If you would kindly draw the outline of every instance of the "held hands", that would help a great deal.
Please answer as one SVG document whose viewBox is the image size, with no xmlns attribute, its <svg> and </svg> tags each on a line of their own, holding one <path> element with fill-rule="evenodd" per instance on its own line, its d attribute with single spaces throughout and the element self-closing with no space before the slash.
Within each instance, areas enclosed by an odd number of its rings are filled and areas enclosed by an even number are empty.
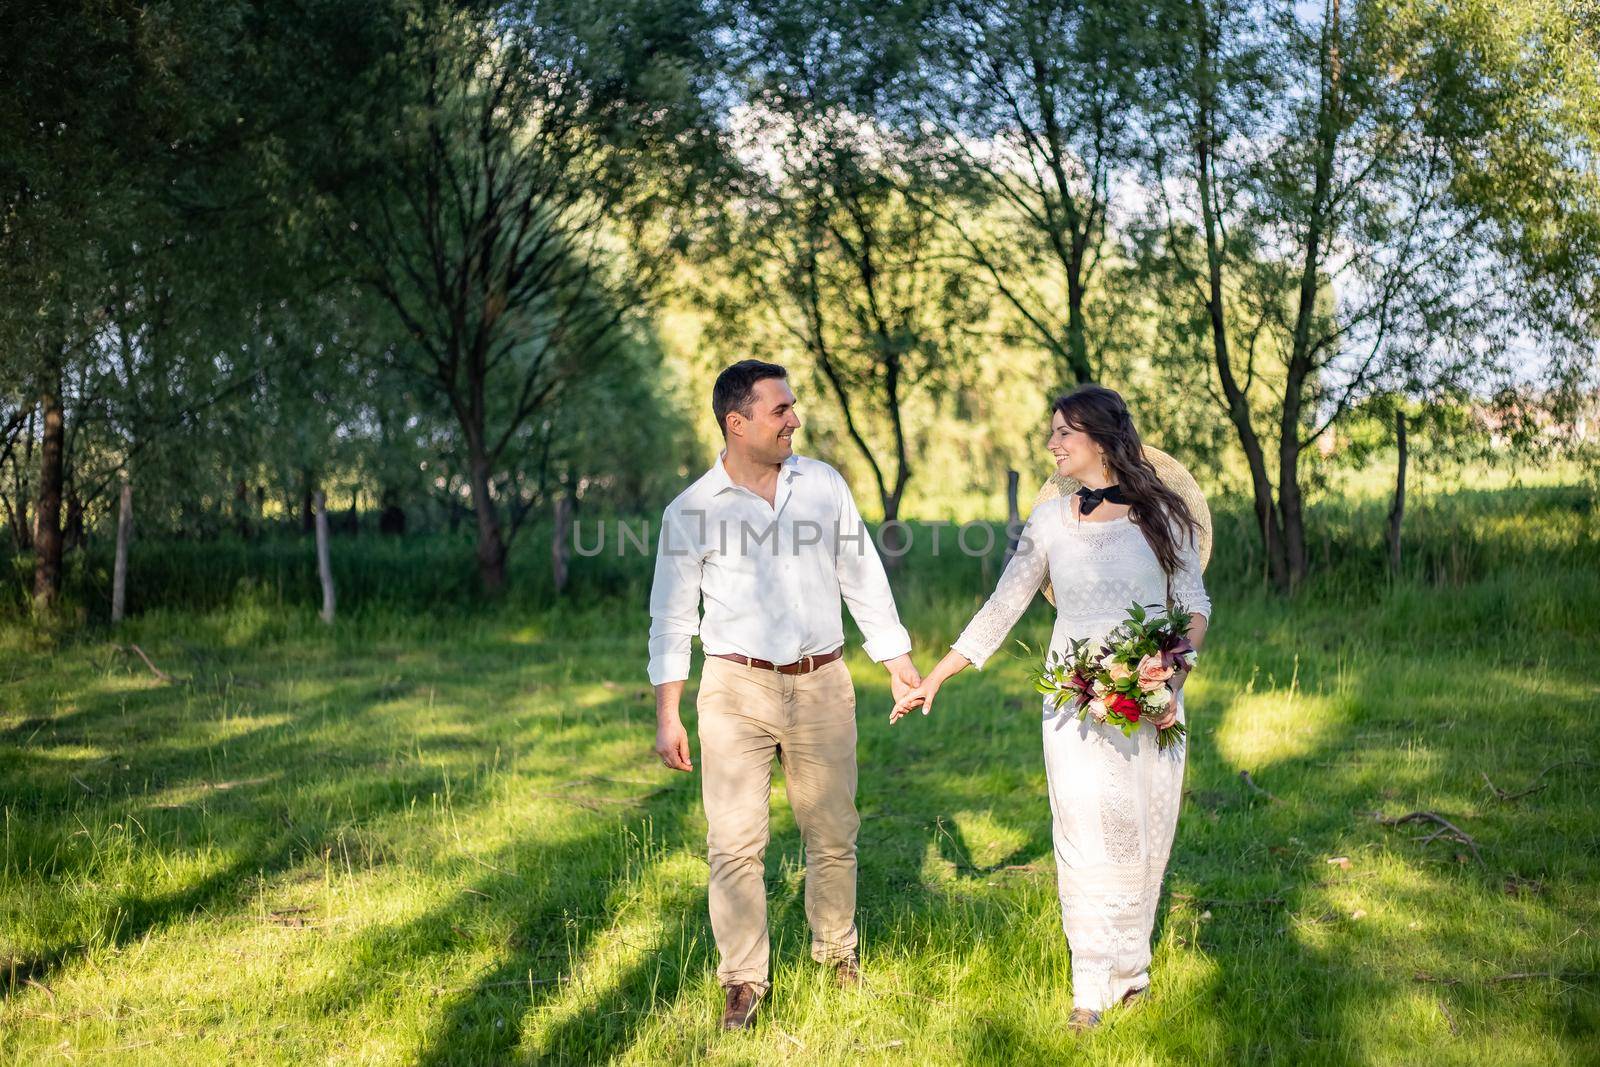
<svg viewBox="0 0 1600 1067">
<path fill-rule="evenodd" d="M 884 661 L 884 666 L 890 675 L 891 692 L 894 699 L 898 700 L 923 682 L 922 676 L 915 666 L 909 653 Z"/>
<path fill-rule="evenodd" d="M 894 694 L 896 701 L 890 715 L 891 726 L 907 715 L 913 709 L 921 706 L 924 716 L 930 712 L 935 698 L 941 686 L 948 680 L 970 665 L 970 660 L 952 648 L 939 662 L 927 676 L 903 692 L 896 690 Z"/>
<path fill-rule="evenodd" d="M 915 708 L 920 706 L 924 715 L 929 714 L 936 696 L 942 683 L 931 678 L 901 694 L 897 694 L 896 702 L 890 714 L 890 725 L 894 724 L 907 715 Z"/>
</svg>

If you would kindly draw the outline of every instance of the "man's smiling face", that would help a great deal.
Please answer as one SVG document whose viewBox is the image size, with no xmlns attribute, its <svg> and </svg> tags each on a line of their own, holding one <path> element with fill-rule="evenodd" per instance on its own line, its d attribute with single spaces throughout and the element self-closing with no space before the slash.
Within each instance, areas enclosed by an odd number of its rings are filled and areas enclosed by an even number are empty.
<svg viewBox="0 0 1600 1067">
<path fill-rule="evenodd" d="M 793 454 L 792 437 L 801 424 L 795 410 L 796 399 L 786 380 L 779 378 L 766 378 L 753 385 L 754 397 L 747 416 L 742 412 L 734 412 L 729 417 L 730 435 L 736 435 L 751 458 L 762 463 L 781 463 Z"/>
</svg>

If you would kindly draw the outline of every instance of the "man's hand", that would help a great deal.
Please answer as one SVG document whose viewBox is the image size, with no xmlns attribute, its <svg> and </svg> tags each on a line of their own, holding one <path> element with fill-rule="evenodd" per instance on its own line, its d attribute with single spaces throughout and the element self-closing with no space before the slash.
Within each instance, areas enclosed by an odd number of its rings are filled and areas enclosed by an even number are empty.
<svg viewBox="0 0 1600 1067">
<path fill-rule="evenodd" d="M 915 708 L 921 707 L 924 715 L 929 714 L 942 683 L 935 678 L 931 678 L 911 688 L 898 697 L 890 715 L 890 725 L 894 724 L 907 715 Z"/>
<path fill-rule="evenodd" d="M 690 773 L 693 769 L 687 733 L 681 721 L 678 709 L 685 682 L 682 680 L 660 683 L 655 687 L 658 725 L 654 750 L 664 767 Z"/>
<path fill-rule="evenodd" d="M 688 772 L 693 770 L 687 733 L 681 721 L 675 719 L 669 722 L 659 724 L 656 737 L 655 750 L 663 765 L 671 769 Z"/>
<path fill-rule="evenodd" d="M 889 674 L 892 696 L 897 702 L 922 682 L 922 676 L 915 666 L 909 653 L 884 661 L 883 665 Z"/>
</svg>

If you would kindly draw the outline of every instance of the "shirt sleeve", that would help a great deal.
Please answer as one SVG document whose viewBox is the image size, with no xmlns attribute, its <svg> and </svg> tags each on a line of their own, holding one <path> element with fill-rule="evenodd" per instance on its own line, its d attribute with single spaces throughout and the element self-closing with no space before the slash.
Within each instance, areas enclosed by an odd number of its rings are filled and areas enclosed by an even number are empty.
<svg viewBox="0 0 1600 1067">
<path fill-rule="evenodd" d="M 992 594 L 971 620 L 951 647 L 978 669 L 996 652 L 1042 586 L 1048 572 L 1048 552 L 1039 538 L 1043 526 L 1038 521 L 1042 508 L 1036 508 L 1025 526 L 1016 550 L 1006 565 Z"/>
<path fill-rule="evenodd" d="M 1203 582 L 1201 562 L 1195 538 L 1187 530 L 1179 534 L 1179 566 L 1172 578 L 1172 596 L 1175 603 L 1191 614 L 1206 616 L 1209 622 L 1212 611 L 1211 603 Z"/>
<path fill-rule="evenodd" d="M 649 608 L 652 620 L 649 635 L 648 674 L 652 685 L 687 679 L 690 672 L 692 639 L 699 631 L 703 556 L 670 506 L 663 514 Z"/>
<path fill-rule="evenodd" d="M 835 564 L 841 594 L 864 638 L 864 649 L 873 661 L 882 662 L 911 652 L 910 634 L 901 623 L 884 567 L 847 484 L 835 471 L 834 477 L 840 498 Z"/>
</svg>

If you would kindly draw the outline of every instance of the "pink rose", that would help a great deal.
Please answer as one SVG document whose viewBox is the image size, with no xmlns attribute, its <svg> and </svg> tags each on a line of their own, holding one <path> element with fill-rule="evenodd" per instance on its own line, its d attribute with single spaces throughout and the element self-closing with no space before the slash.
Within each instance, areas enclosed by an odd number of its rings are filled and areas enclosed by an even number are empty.
<svg viewBox="0 0 1600 1067">
<path fill-rule="evenodd" d="M 1110 664 L 1108 668 L 1108 673 L 1113 682 L 1126 680 L 1134 676 L 1134 671 L 1119 661 Z"/>
<path fill-rule="evenodd" d="M 1144 657 L 1139 666 L 1138 677 L 1138 685 L 1143 690 L 1152 691 L 1165 684 L 1174 674 L 1174 668 L 1165 664 L 1161 655 L 1157 654 Z"/>
</svg>

